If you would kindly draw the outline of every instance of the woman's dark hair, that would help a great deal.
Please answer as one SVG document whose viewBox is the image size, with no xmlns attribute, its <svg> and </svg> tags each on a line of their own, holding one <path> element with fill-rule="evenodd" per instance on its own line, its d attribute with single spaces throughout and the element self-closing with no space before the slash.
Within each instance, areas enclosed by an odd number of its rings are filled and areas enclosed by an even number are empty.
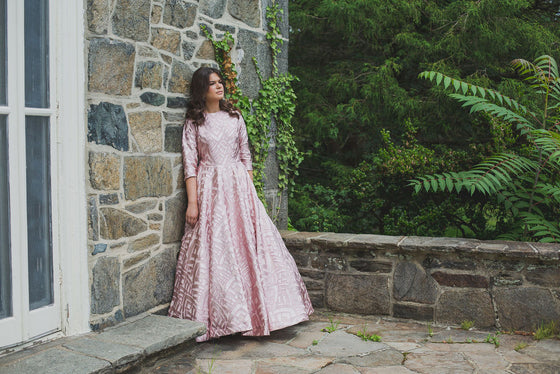
<svg viewBox="0 0 560 374">
<path fill-rule="evenodd" d="M 223 82 L 223 78 L 219 70 L 211 67 L 201 67 L 194 72 L 192 78 L 190 88 L 190 99 L 187 105 L 186 119 L 191 119 L 196 126 L 200 126 L 204 123 L 205 117 L 204 112 L 206 108 L 205 95 L 208 92 L 210 75 L 214 73 L 218 75 Z M 219 103 L 220 109 L 229 113 L 229 115 L 238 118 L 240 117 L 239 110 L 232 105 L 229 101 L 222 99 Z M 224 83 L 224 94 L 226 93 Z"/>
</svg>

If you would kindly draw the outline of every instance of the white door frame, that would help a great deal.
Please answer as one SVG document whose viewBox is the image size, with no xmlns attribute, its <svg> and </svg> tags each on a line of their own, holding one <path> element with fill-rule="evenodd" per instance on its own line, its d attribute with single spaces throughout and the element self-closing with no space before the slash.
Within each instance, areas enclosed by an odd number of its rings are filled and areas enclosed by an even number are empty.
<svg viewBox="0 0 560 374">
<path fill-rule="evenodd" d="M 10 199 L 11 210 L 26 206 L 25 125 L 25 115 L 50 116 L 52 245 L 53 249 L 53 284 L 54 304 L 29 311 L 27 271 L 27 230 L 27 217 L 24 209 L 10 215 L 12 256 L 12 299 L 13 317 L 0 320 L 1 335 L 0 348 L 27 341 L 52 332 L 61 331 L 67 336 L 89 331 L 89 283 L 87 253 L 86 157 L 86 143 L 84 2 L 73 0 L 51 0 L 49 8 L 49 27 L 50 109 L 24 109 L 25 95 L 23 87 L 24 67 L 23 35 L 24 13 L 23 0 L 7 0 L 8 36 L 7 40 L 8 62 L 8 96 L 11 100 L 8 108 L 0 108 L 0 114 L 9 114 L 11 139 L 17 139 L 17 144 L 9 143 Z"/>
<path fill-rule="evenodd" d="M 89 331 L 90 304 L 87 235 L 86 155 L 86 130 L 87 126 L 86 105 L 86 94 L 85 35 L 84 31 L 85 17 L 84 1 L 76 0 L 53 1 L 53 12 L 56 18 L 54 23 L 57 35 L 56 54 L 60 59 L 56 64 L 56 73 L 59 90 L 57 98 L 58 116 L 57 120 L 59 128 L 65 130 L 58 133 L 59 146 L 57 183 L 58 203 L 58 222 L 64 223 L 59 226 L 59 247 L 61 251 L 60 262 L 62 285 L 61 294 L 62 330 L 65 335 L 73 335 Z"/>
</svg>

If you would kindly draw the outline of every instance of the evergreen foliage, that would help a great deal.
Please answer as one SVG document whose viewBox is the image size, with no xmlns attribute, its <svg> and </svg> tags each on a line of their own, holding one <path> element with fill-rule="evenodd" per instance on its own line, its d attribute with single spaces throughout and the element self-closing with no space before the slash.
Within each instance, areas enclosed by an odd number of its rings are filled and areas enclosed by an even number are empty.
<svg viewBox="0 0 560 374">
<path fill-rule="evenodd" d="M 457 101 L 445 93 L 454 83 L 444 77 L 461 76 L 467 87 L 484 87 L 485 96 L 472 95 L 481 100 L 492 99 L 491 92 L 518 99 L 511 104 L 490 101 L 518 116 L 522 114 L 515 105 L 536 113 L 538 94 L 516 79 L 516 73 L 508 63 L 518 56 L 532 58 L 545 54 L 554 56 L 560 53 L 559 1 L 500 0 L 458 1 L 424 0 L 296 0 L 290 2 L 290 71 L 300 79 L 294 85 L 298 99 L 294 122 L 299 145 L 306 153 L 289 207 L 291 222 L 296 229 L 410 235 L 462 236 L 489 239 L 513 230 L 517 222 L 503 203 L 479 193 L 472 195 L 465 188 L 455 195 L 447 192 L 413 194 L 409 180 L 419 175 L 451 173 L 470 169 L 492 155 L 506 153 L 527 157 L 526 135 L 521 135 L 504 116 L 493 117 L 479 110 L 469 116 Z M 442 73 L 440 85 L 430 86 L 417 76 L 425 69 Z M 506 159 L 503 164 L 514 167 L 515 160 Z M 466 96 L 460 84 L 457 94 Z"/>
</svg>

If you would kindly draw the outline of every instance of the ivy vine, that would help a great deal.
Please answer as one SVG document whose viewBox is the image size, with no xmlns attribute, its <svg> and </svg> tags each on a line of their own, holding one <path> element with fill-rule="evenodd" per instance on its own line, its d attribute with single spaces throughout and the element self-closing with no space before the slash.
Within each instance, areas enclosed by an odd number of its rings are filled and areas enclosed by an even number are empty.
<svg viewBox="0 0 560 374">
<path fill-rule="evenodd" d="M 256 99 L 252 100 L 242 94 L 242 90 L 238 87 L 237 72 L 231 58 L 231 50 L 235 42 L 231 33 L 226 32 L 221 40 L 216 40 L 203 25 L 202 30 L 213 45 L 217 62 L 220 66 L 228 95 L 228 99 L 240 109 L 246 122 L 253 158 L 254 183 L 260 198 L 265 204 L 263 179 L 265 162 L 268 156 L 269 144 L 272 140 L 276 145 L 276 154 L 279 164 L 278 190 L 282 191 L 294 185 L 293 179 L 298 173 L 298 168 L 303 158 L 302 153 L 298 151 L 294 139 L 294 130 L 291 122 L 294 115 L 296 96 L 291 83 L 298 78 L 288 73 L 280 73 L 278 67 L 278 56 L 284 41 L 281 37 L 279 26 L 283 12 L 275 2 L 266 9 L 266 17 L 268 24 L 268 30 L 266 37 L 270 45 L 272 57 L 272 72 L 270 77 L 265 79 L 254 56 L 253 60 L 261 86 Z M 273 120 L 276 124 L 276 131 L 272 134 L 270 126 Z"/>
</svg>

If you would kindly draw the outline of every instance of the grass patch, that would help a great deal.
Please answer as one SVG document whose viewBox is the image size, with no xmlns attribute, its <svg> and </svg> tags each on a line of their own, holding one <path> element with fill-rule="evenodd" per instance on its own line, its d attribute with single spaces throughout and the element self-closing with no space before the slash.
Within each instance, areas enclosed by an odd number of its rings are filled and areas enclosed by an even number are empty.
<svg viewBox="0 0 560 374">
<path fill-rule="evenodd" d="M 199 368 L 197 368 L 197 374 L 212 374 L 214 363 L 216 359 L 214 358 L 212 358 L 208 363 L 208 367 L 206 372 L 203 371 Z"/>
<path fill-rule="evenodd" d="M 402 352 L 403 358 L 402 363 L 401 361 L 401 365 L 404 365 L 407 359 L 407 357 L 410 352 Z"/>
<path fill-rule="evenodd" d="M 560 333 L 559 328 L 559 327 L 555 321 L 550 321 L 550 322 L 546 324 L 542 322 L 533 335 L 535 340 L 541 340 L 551 338 Z"/>
<path fill-rule="evenodd" d="M 321 330 L 324 332 L 326 332 L 331 333 L 337 330 L 339 325 L 340 325 L 340 321 L 333 321 L 333 319 L 331 318 L 329 318 L 330 325 L 325 328 Z"/>
<path fill-rule="evenodd" d="M 499 333 L 494 334 L 496 335 L 490 334 L 486 337 L 486 338 L 484 342 L 494 344 L 496 348 L 500 346 Z"/>
<path fill-rule="evenodd" d="M 366 341 L 380 342 L 381 341 L 381 337 L 379 335 L 373 334 L 367 334 L 367 325 L 364 325 L 363 330 L 358 331 L 356 334 L 359 337 L 363 340 Z"/>
<path fill-rule="evenodd" d="M 523 342 L 518 344 L 514 347 L 514 350 L 518 352 L 523 349 L 527 347 L 528 345 L 529 344 Z"/>
<path fill-rule="evenodd" d="M 362 339 L 362 340 L 367 341 L 379 342 L 381 341 L 381 337 L 379 335 L 373 334 L 367 334 L 360 331 L 356 334 L 356 335 Z"/>
<path fill-rule="evenodd" d="M 473 328 L 474 324 L 474 321 L 466 320 L 461 323 L 460 328 L 467 331 Z"/>
</svg>

